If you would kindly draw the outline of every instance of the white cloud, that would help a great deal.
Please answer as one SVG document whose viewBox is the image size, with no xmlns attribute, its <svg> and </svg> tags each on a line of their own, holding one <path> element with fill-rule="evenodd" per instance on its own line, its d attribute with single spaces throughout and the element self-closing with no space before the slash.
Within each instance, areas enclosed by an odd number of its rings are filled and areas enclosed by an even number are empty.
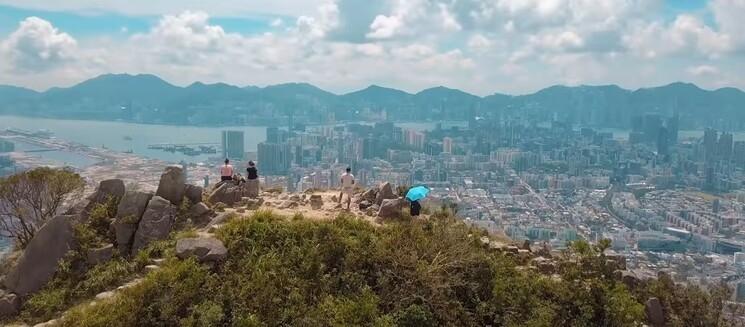
<svg viewBox="0 0 745 327">
<path fill-rule="evenodd" d="M 277 1 L 257 0 L 239 9 L 232 0 L 206 5 L 195 0 L 183 0 L 181 7 L 193 10 L 174 9 L 176 1 L 166 0 L 153 3 L 150 13 L 168 9 L 150 30 L 122 40 L 127 35 L 70 36 L 51 27 L 40 33 L 61 41 L 35 43 L 49 47 L 49 51 L 26 51 L 28 61 L 37 53 L 48 53 L 38 58 L 49 58 L 47 64 L 25 64 L 38 71 L 45 70 L 49 76 L 25 77 L 18 73 L 0 76 L 0 83 L 23 84 L 37 87 L 108 72 L 154 73 L 180 84 L 189 84 L 197 79 L 207 82 L 224 81 L 240 85 L 306 81 L 341 92 L 376 83 L 415 91 L 434 85 L 446 85 L 484 94 L 497 91 L 522 93 L 556 83 L 619 83 L 627 87 L 647 86 L 688 79 L 711 87 L 728 81 L 742 87 L 745 81 L 734 73 L 741 67 L 745 48 L 744 20 L 745 0 L 711 0 L 706 12 L 683 12 L 672 18 L 663 17 L 663 0 L 309 0 L 313 5 L 295 0 Z M 285 17 L 268 16 L 265 34 L 232 32 L 209 19 L 216 13 L 231 17 L 279 10 L 293 15 Z M 52 8 L 86 9 L 105 7 L 118 12 L 144 11 L 141 0 L 111 4 L 82 0 L 72 0 L 48 5 Z M 24 57 L 6 55 L 20 42 L 9 35 L 2 43 L 4 57 L 17 61 Z M 258 10 L 256 3 L 267 4 L 267 10 Z M 28 0 L 29 7 L 45 0 Z M 718 69 L 717 77 L 710 68 Z"/>
<path fill-rule="evenodd" d="M 22 73 L 35 72 L 41 72 L 59 67 L 76 59 L 77 41 L 69 35 L 60 31 L 49 22 L 37 17 L 29 17 L 22 21 L 19 26 L 0 46 L 3 57 L 8 58 L 11 70 Z"/>
<path fill-rule="evenodd" d="M 687 70 L 688 73 L 694 76 L 712 76 L 719 75 L 720 72 L 719 69 L 713 66 L 709 65 L 701 65 L 699 66 L 689 67 Z"/>
</svg>

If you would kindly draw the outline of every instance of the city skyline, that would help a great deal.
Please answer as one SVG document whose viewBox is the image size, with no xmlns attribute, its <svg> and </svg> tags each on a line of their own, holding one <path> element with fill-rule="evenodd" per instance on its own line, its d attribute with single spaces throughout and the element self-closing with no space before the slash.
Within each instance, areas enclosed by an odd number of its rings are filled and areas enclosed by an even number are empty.
<svg viewBox="0 0 745 327">
<path fill-rule="evenodd" d="M 54 86 L 68 86 L 103 73 L 154 73 L 180 86 L 196 81 L 262 86 L 287 82 L 308 82 L 336 93 L 346 93 L 375 83 L 412 92 L 441 84 L 483 96 L 495 92 L 525 94 L 553 84 L 578 85 L 616 84 L 629 89 L 667 84 L 678 81 L 693 82 L 709 90 L 727 86 L 745 88 L 740 66 L 745 42 L 739 32 L 743 23 L 736 17 L 745 11 L 745 2 L 737 0 L 688 1 L 641 1 L 619 0 L 597 1 L 568 0 L 546 1 L 467 1 L 454 3 L 443 1 L 387 1 L 368 5 L 349 0 L 242 4 L 231 0 L 209 7 L 193 2 L 162 1 L 155 5 L 137 1 L 122 4 L 81 1 L 58 3 L 38 0 L 19 3 L 0 1 L 0 51 L 9 59 L 0 64 L 0 84 L 17 85 L 42 90 Z"/>
</svg>

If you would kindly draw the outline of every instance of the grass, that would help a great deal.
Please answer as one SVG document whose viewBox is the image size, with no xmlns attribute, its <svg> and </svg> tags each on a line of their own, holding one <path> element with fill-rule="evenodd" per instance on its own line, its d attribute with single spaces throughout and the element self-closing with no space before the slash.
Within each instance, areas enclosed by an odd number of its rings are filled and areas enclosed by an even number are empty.
<svg viewBox="0 0 745 327">
<path fill-rule="evenodd" d="M 538 326 L 561 325 L 584 326 L 636 326 L 643 318 L 641 306 L 622 285 L 601 277 L 569 283 L 517 269 L 513 260 L 485 247 L 478 240 L 479 231 L 449 218 L 393 222 L 379 227 L 343 214 L 333 221 L 315 221 L 278 216 L 268 211 L 258 211 L 251 218 L 231 221 L 216 232 L 230 252 L 226 262 L 212 269 L 191 260 L 169 260 L 163 268 L 146 276 L 143 283 L 98 306 L 80 306 L 70 311 L 61 322 L 62 326 L 273 326 L 287 325 L 308 326 L 419 326 L 442 325 L 477 326 Z"/>
</svg>

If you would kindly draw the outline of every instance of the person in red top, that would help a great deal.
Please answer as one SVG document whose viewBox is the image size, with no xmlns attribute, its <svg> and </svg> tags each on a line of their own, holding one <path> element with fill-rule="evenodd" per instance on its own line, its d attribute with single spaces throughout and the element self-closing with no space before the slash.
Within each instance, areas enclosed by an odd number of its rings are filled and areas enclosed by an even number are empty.
<svg viewBox="0 0 745 327">
<path fill-rule="evenodd" d="M 233 167 L 230 163 L 229 159 L 226 158 L 224 162 L 226 164 L 220 168 L 221 180 L 222 181 L 229 181 L 233 179 L 233 174 L 234 172 Z"/>
</svg>

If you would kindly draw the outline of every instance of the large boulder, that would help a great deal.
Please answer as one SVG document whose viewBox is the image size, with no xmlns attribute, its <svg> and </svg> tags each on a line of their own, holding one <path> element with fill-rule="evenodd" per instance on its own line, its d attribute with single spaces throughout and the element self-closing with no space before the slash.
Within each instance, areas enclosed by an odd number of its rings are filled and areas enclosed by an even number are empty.
<svg viewBox="0 0 745 327">
<path fill-rule="evenodd" d="M 185 185 L 185 196 L 189 201 L 192 204 L 194 204 L 202 202 L 203 189 L 202 187 L 190 184 L 186 184 L 188 185 Z"/>
<path fill-rule="evenodd" d="M 89 265 L 93 266 L 107 262 L 111 260 L 113 256 L 114 252 L 114 247 L 111 243 L 102 247 L 93 249 L 89 249 L 86 254 L 86 260 Z"/>
<path fill-rule="evenodd" d="M 176 256 L 183 259 L 193 256 L 200 262 L 216 262 L 223 261 L 227 255 L 227 250 L 220 240 L 213 238 L 185 238 L 177 241 L 176 248 Z"/>
<path fill-rule="evenodd" d="M 125 185 L 122 179 L 108 179 L 100 182 L 97 190 L 88 198 L 94 203 L 102 203 L 106 201 L 110 198 L 114 198 L 119 199 L 123 197 L 125 193 Z"/>
<path fill-rule="evenodd" d="M 154 196 L 149 202 L 136 231 L 132 247 L 132 253 L 136 253 L 154 241 L 166 239 L 170 233 L 174 224 L 178 208 L 166 199 L 159 196 Z"/>
<path fill-rule="evenodd" d="M 8 290 L 22 297 L 39 290 L 52 278 L 58 268 L 59 261 L 71 250 L 76 246 L 73 225 L 74 216 L 61 215 L 51 219 L 39 229 L 27 246 L 17 265 L 10 270 L 5 279 L 4 283 Z"/>
<path fill-rule="evenodd" d="M 252 180 L 247 180 L 245 184 L 245 196 L 251 198 L 257 198 L 259 197 L 260 189 L 259 179 L 254 179 Z"/>
<path fill-rule="evenodd" d="M 324 204 L 322 198 L 322 196 L 317 194 L 315 194 L 310 196 L 310 204 L 312 209 L 317 210 L 322 208 Z"/>
<path fill-rule="evenodd" d="M 665 319 L 663 310 L 662 305 L 658 298 L 652 297 L 647 300 L 645 304 L 645 312 L 647 319 L 651 326 L 658 327 L 665 326 Z"/>
<path fill-rule="evenodd" d="M 0 321 L 2 318 L 11 317 L 17 315 L 20 309 L 20 298 L 15 294 L 10 293 L 6 293 L 0 289 Z"/>
<path fill-rule="evenodd" d="M 377 194 L 377 191 L 373 188 L 371 188 L 361 194 L 359 198 L 361 202 L 362 201 L 365 200 L 371 202 L 375 202 Z"/>
<path fill-rule="evenodd" d="M 167 167 L 161 176 L 157 190 L 155 195 L 167 200 L 173 204 L 180 204 L 185 194 L 186 176 L 182 167 L 177 165 L 172 165 Z"/>
<path fill-rule="evenodd" d="M 190 206 L 189 213 L 191 217 L 194 224 L 200 227 L 206 225 L 210 220 L 213 212 L 204 202 L 200 202 Z"/>
<path fill-rule="evenodd" d="M 232 206 L 237 203 L 241 201 L 242 198 L 247 196 L 246 193 L 246 189 L 242 186 L 236 185 L 232 183 L 223 183 L 210 194 L 208 201 L 213 204 L 220 203 L 224 203 L 229 206 Z"/>
<path fill-rule="evenodd" d="M 396 199 L 399 197 L 393 192 L 393 188 L 392 185 L 388 182 L 384 182 L 380 187 L 378 192 L 376 196 L 375 203 L 379 205 L 382 205 L 383 201 L 387 199 Z"/>
<path fill-rule="evenodd" d="M 116 218 L 112 225 L 116 239 L 118 249 L 120 254 L 127 255 L 131 247 L 137 227 L 153 195 L 152 193 L 139 192 L 135 191 L 130 191 L 125 193 L 119 204 Z"/>
<path fill-rule="evenodd" d="M 395 199 L 384 199 L 381 204 L 378 213 L 378 217 L 385 218 L 394 218 L 399 217 L 404 204 L 404 200 L 400 198 Z"/>
</svg>

